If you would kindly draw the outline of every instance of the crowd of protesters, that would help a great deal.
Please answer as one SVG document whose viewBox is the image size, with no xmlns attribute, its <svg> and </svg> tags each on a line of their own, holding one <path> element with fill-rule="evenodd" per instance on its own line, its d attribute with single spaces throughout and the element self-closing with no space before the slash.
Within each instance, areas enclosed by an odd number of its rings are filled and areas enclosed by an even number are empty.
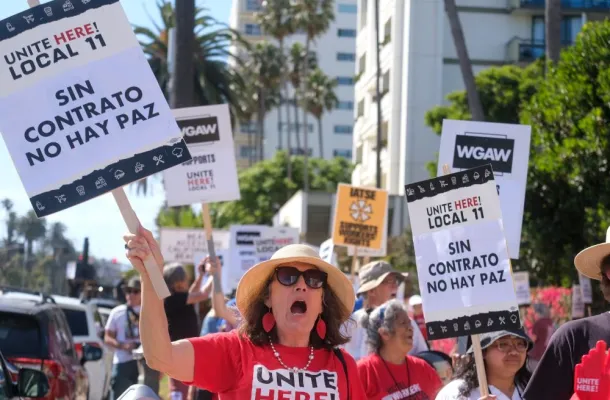
<svg viewBox="0 0 610 400">
<path fill-rule="evenodd" d="M 139 234 L 125 237 L 128 258 L 142 276 L 126 285 L 126 305 L 114 309 L 106 327 L 107 343 L 116 349 L 112 385 L 114 399 L 132 383 L 137 370 L 130 351 L 142 343 L 147 370 L 170 376 L 170 396 L 171 400 L 244 399 L 436 399 L 441 400 L 488 399 L 511 400 L 574 400 L 574 369 L 599 340 L 610 343 L 610 312 L 565 323 L 556 330 L 547 310 L 540 309 L 530 337 L 523 329 L 498 331 L 480 335 L 488 395 L 482 396 L 472 346 L 468 338 L 449 341 L 450 351 L 440 351 L 427 340 L 421 298 L 418 294 L 399 300 L 399 284 L 410 278 L 383 261 L 373 261 L 359 268 L 359 286 L 355 292 L 348 275 L 321 259 L 315 250 L 305 245 L 289 245 L 276 252 L 270 260 L 259 263 L 246 272 L 232 296 L 224 296 L 219 263 L 206 259 L 200 264 L 198 277 L 189 288 L 185 267 L 177 264 L 165 265 L 157 244 L 149 231 L 142 229 Z M 581 274 L 600 281 L 604 296 L 610 303 L 610 244 L 604 243 L 584 250 L 576 256 L 575 265 Z M 172 295 L 163 301 L 157 297 L 142 261 L 152 256 L 162 272 Z M 200 325 L 193 305 L 210 298 L 211 308 Z"/>
</svg>

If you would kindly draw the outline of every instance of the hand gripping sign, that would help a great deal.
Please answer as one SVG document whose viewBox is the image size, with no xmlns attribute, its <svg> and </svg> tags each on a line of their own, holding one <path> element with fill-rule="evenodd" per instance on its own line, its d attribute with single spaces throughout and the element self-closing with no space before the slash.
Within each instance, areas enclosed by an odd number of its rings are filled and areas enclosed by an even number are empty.
<svg viewBox="0 0 610 400">
<path fill-rule="evenodd" d="M 582 362 L 576 366 L 574 380 L 574 394 L 570 400 L 610 400 L 610 353 L 607 352 L 607 347 L 605 342 L 600 340 L 597 343 L 595 348 L 590 350 L 588 354 L 582 357 Z"/>
</svg>

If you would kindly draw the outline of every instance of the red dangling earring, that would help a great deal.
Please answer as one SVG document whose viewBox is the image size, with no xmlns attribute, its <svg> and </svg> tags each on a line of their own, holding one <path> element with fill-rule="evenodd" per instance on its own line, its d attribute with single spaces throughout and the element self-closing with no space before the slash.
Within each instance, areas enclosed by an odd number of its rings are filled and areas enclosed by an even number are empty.
<svg viewBox="0 0 610 400">
<path fill-rule="evenodd" d="M 323 320 L 321 314 L 316 324 L 316 331 L 319 337 L 323 340 L 325 339 L 327 327 L 325 321 Z"/>
<path fill-rule="evenodd" d="M 271 308 L 269 308 L 269 311 L 263 316 L 262 321 L 263 329 L 264 329 L 266 333 L 268 333 L 272 330 L 275 325 L 275 319 L 271 311 Z"/>
</svg>

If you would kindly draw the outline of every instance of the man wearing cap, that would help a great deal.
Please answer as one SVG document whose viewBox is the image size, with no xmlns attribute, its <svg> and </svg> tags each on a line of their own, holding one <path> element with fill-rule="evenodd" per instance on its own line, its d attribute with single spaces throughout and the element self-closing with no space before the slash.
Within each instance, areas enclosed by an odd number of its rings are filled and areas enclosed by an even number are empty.
<svg viewBox="0 0 610 400">
<path fill-rule="evenodd" d="M 588 354 L 590 349 L 596 347 L 596 343 L 601 340 L 610 346 L 610 313 L 606 313 L 568 322 L 560 327 L 553 335 L 549 344 L 536 369 L 524 394 L 526 400 L 548 399 L 559 400 L 569 400 L 573 394 L 575 366 L 581 362 L 582 356 Z M 610 303 L 610 227 L 606 236 L 606 243 L 592 246 L 580 252 L 575 258 L 575 266 L 582 275 L 599 281 L 604 298 Z"/>
<path fill-rule="evenodd" d="M 365 298 L 365 307 L 353 313 L 352 318 L 356 321 L 356 326 L 347 324 L 348 334 L 352 339 L 345 345 L 345 349 L 357 360 L 366 356 L 369 352 L 366 343 L 366 333 L 361 324 L 362 317 L 367 314 L 375 308 L 396 297 L 399 284 L 407 278 L 408 274 L 403 274 L 393 269 L 392 265 L 384 261 L 373 261 L 360 268 L 359 276 L 360 287 L 357 292 L 358 295 L 363 294 Z M 425 340 L 422 335 L 416 323 L 411 319 L 411 324 L 413 328 L 413 347 L 409 354 L 417 354 L 421 352 L 429 350 Z"/>
<path fill-rule="evenodd" d="M 122 394 L 130 386 L 138 383 L 138 379 L 139 373 L 138 364 L 133 355 L 133 351 L 140 346 L 139 321 L 139 317 L 141 301 L 141 282 L 139 277 L 135 277 L 130 279 L 123 289 L 126 297 L 126 304 L 120 305 L 114 308 L 109 315 L 105 328 L 105 344 L 114 349 L 112 374 L 111 377 L 111 399 L 117 400 Z"/>
</svg>

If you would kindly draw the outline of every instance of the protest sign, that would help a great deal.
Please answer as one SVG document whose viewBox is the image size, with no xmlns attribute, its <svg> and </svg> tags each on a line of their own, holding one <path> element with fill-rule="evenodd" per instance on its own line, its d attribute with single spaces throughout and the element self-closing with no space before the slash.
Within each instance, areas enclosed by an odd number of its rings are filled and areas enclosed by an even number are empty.
<svg viewBox="0 0 610 400">
<path fill-rule="evenodd" d="M 209 253 L 205 252 L 195 252 L 193 255 L 193 264 L 195 267 L 195 277 L 198 278 L 199 274 L 198 266 L 205 258 L 209 256 Z M 216 249 L 215 254 L 219 261 L 221 266 L 224 267 L 227 257 L 228 249 Z M 227 271 L 223 267 L 222 272 L 221 278 L 224 283 L 227 275 Z M 205 287 L 206 279 L 204 278 L 201 283 L 201 288 Z M 226 291 L 223 287 L 223 291 L 227 292 Z"/>
<path fill-rule="evenodd" d="M 518 260 L 519 255 L 528 164 L 531 132 L 531 127 L 526 125 L 503 124 L 473 121 L 446 120 L 443 124 L 438 164 L 438 175 L 442 174 L 442 165 L 448 164 L 452 173 L 486 164 L 491 164 L 494 171 L 497 191 L 500 198 L 505 234 L 510 257 Z"/>
<path fill-rule="evenodd" d="M 173 116 L 118 0 L 74 1 L 56 1 L 37 6 L 8 18 L 0 22 L 0 113 L 0 130 L 37 216 L 42 217 L 68 208 L 191 159 Z"/>
<path fill-rule="evenodd" d="M 347 254 L 351 257 L 355 256 L 360 257 L 385 257 L 387 254 L 388 215 L 386 211 L 383 227 L 381 231 L 382 235 L 382 241 L 380 249 L 372 249 L 363 247 L 347 246 Z"/>
<path fill-rule="evenodd" d="M 345 184 L 339 184 L 337 190 L 334 222 L 332 240 L 335 245 L 346 246 L 354 246 L 359 248 L 366 248 L 374 250 L 381 250 L 387 218 L 388 200 L 388 191 L 378 189 L 357 187 Z"/>
<path fill-rule="evenodd" d="M 259 262 L 267 260 L 269 255 L 268 253 L 262 254 L 257 254 L 256 242 L 262 239 L 277 237 L 294 237 L 294 244 L 299 242 L 298 232 L 294 228 L 278 227 L 274 227 L 263 225 L 230 225 L 229 262 L 226 268 L 228 276 L 226 281 L 223 280 L 223 288 L 229 291 L 236 288 L 239 281 L 245 272 L 251 267 Z M 296 237 L 292 236 L 296 231 Z"/>
<path fill-rule="evenodd" d="M 579 318 L 583 318 L 585 315 L 585 304 L 583 300 L 582 293 L 580 285 L 573 285 L 572 290 L 572 319 Z"/>
<path fill-rule="evenodd" d="M 184 139 L 190 152 L 192 159 L 164 172 L 164 183 L 167 201 L 169 206 L 177 206 L 203 202 L 208 203 L 226 201 L 239 200 L 240 196 L 230 116 L 228 105 L 222 104 L 173 110 Z"/>
<path fill-rule="evenodd" d="M 159 242 L 161 251 L 166 262 L 178 262 L 186 264 L 192 263 L 194 259 L 194 255 L 200 253 L 208 254 L 207 242 L 204 229 L 198 228 L 160 228 L 160 238 Z M 217 249 L 229 249 L 229 232 L 222 230 L 214 230 L 214 244 Z"/>
<path fill-rule="evenodd" d="M 413 237 L 420 288 L 429 340 L 477 334 L 505 329 L 519 328 L 521 324 L 502 225 L 500 205 L 496 190 L 493 171 L 490 164 L 464 171 L 406 185 L 405 189 Z"/>
<path fill-rule="evenodd" d="M 518 305 L 527 305 L 531 303 L 531 296 L 529 280 L 529 273 L 525 271 L 520 272 L 513 272 L 513 278 L 516 296 Z"/>
<path fill-rule="evenodd" d="M 579 284 L 581 289 L 581 293 L 583 302 L 587 304 L 591 304 L 593 302 L 593 298 L 591 282 L 590 278 L 583 276 L 585 275 L 579 274 Z"/>
<path fill-rule="evenodd" d="M 331 238 L 321 243 L 319 250 L 319 254 L 322 259 L 326 262 L 338 267 L 337 259 L 336 255 L 334 251 L 334 245 Z"/>
<path fill-rule="evenodd" d="M 268 231 L 264 233 L 262 237 L 254 240 L 258 262 L 269 260 L 274 253 L 281 248 L 287 245 L 294 244 L 299 242 L 299 234 L 298 229 L 286 227 L 281 229 L 281 231 Z M 273 236 L 268 236 L 270 234 Z"/>
</svg>

